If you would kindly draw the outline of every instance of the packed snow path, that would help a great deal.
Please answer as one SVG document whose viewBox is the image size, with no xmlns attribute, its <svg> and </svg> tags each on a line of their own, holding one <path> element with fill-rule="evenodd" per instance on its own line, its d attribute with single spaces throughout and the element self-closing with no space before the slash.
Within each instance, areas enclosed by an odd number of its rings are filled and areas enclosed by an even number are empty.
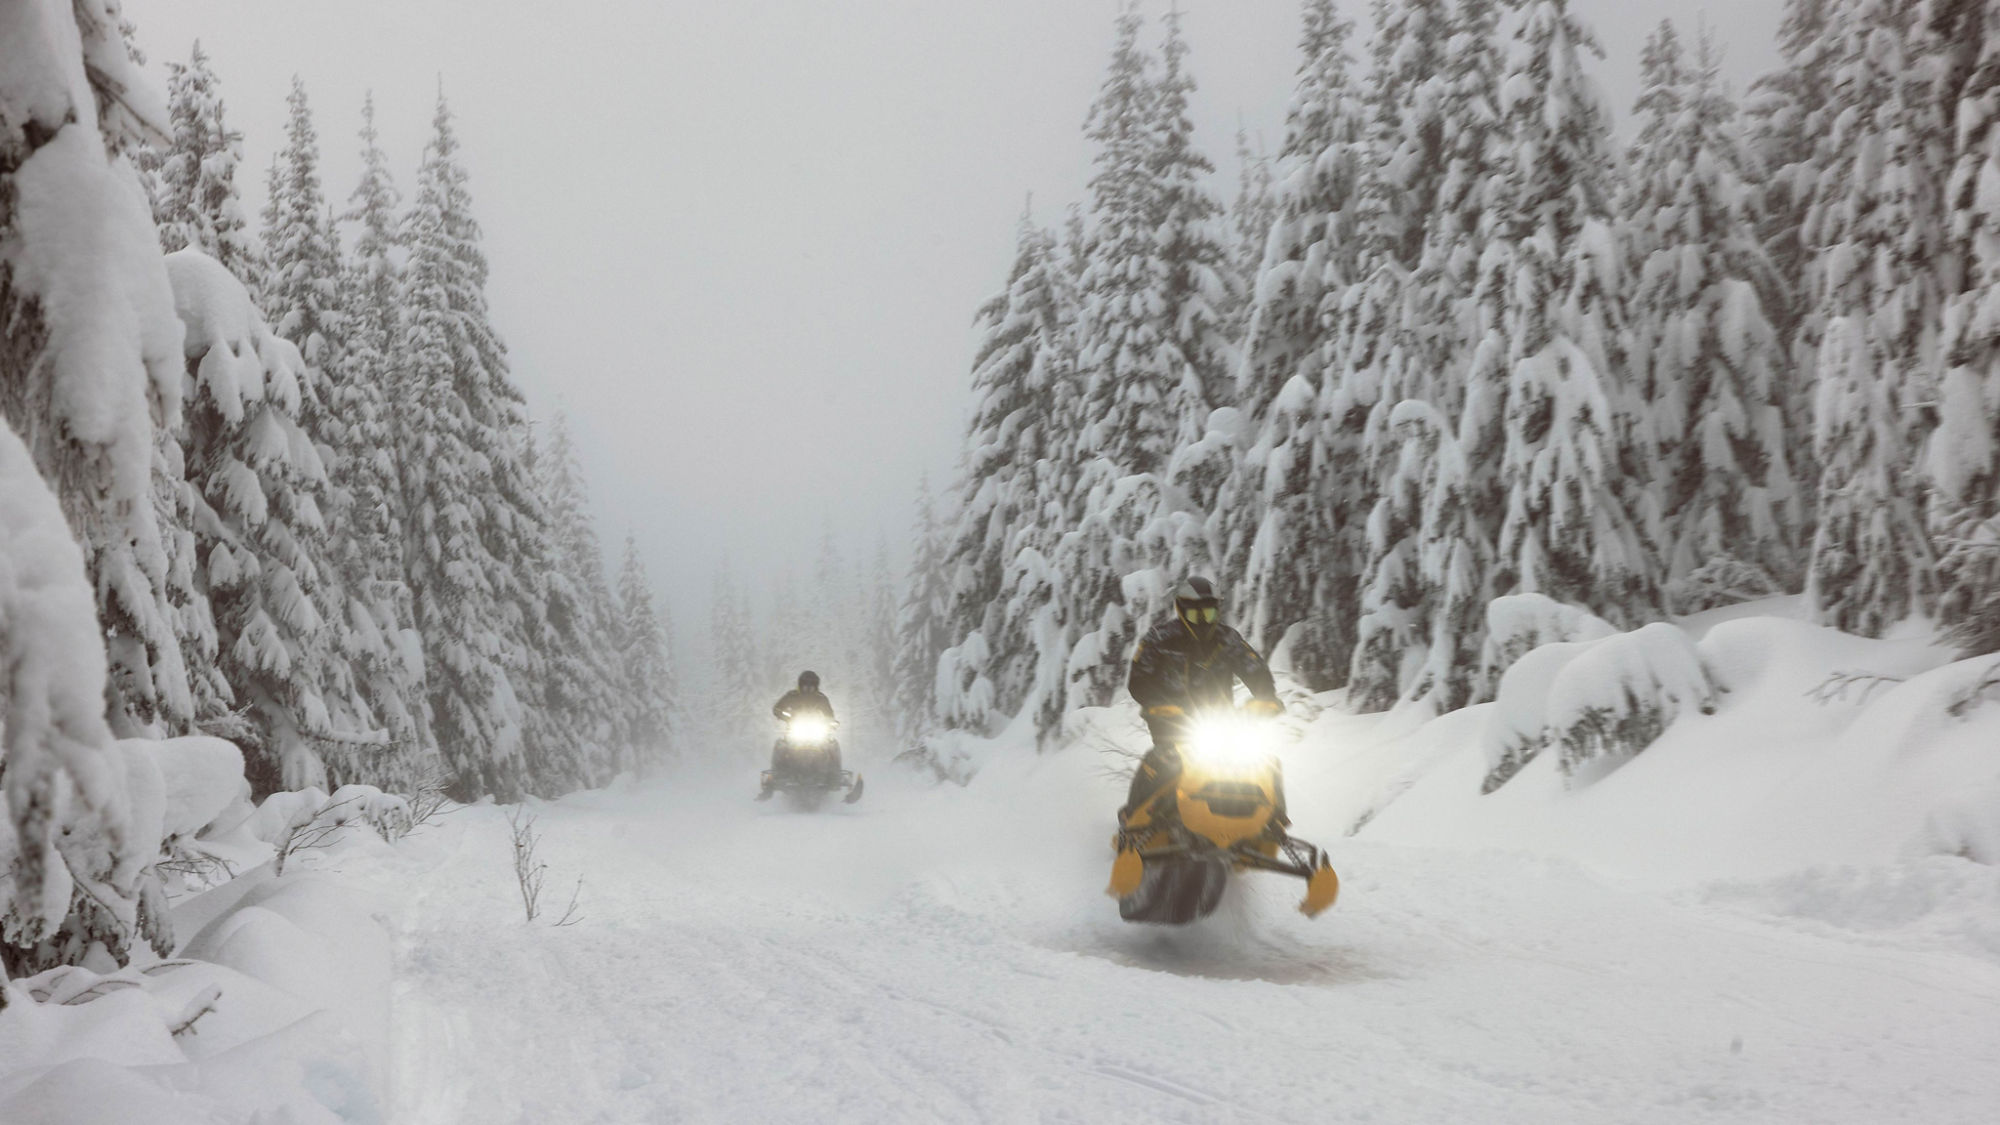
<svg viewBox="0 0 2000 1125">
<path fill-rule="evenodd" d="M 501 809 L 464 809 L 391 851 L 347 861 L 347 874 L 379 894 L 399 943 L 391 1114 L 397 1123 L 1050 1121 L 1991 1122 L 2000 1089 L 2000 953 L 1757 915 L 1741 904 L 1753 891 L 1634 892 L 1571 864 L 1506 853 L 1452 853 L 1348 841 L 1301 814 L 1301 832 L 1331 844 L 1347 885 L 1339 906 L 1315 922 L 1290 913 L 1298 888 L 1279 878 L 1256 879 L 1201 928 L 1175 932 L 1124 925 L 1102 892 L 1115 787 L 1074 751 L 1051 760 L 996 765 L 971 789 L 917 790 L 879 770 L 862 805 L 805 813 L 749 801 L 753 781 L 581 795 L 539 810 L 556 913 L 583 873 L 583 922 L 563 929 L 521 923 Z"/>
</svg>

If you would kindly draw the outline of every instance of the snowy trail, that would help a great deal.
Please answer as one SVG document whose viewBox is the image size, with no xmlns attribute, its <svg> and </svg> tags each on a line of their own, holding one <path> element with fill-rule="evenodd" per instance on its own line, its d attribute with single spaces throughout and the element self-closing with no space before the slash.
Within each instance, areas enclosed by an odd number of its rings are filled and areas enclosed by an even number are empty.
<svg viewBox="0 0 2000 1125">
<path fill-rule="evenodd" d="M 2000 956 L 1766 918 L 1690 893 L 1669 897 L 1627 890 L 1573 865 L 1518 854 L 1445 852 L 1346 841 L 1302 815 L 1301 833 L 1332 844 L 1347 885 L 1339 907 L 1315 922 L 1294 915 L 1289 881 L 1254 880 L 1205 925 L 1183 933 L 1125 926 L 1101 891 L 1114 789 L 1076 752 L 1045 761 L 996 764 L 971 790 L 912 791 L 883 772 L 862 805 L 807 814 L 749 802 L 747 784 L 581 795 L 541 810 L 551 898 L 585 872 L 584 922 L 564 929 L 520 924 L 501 810 L 474 807 L 346 872 L 383 894 L 398 933 L 396 1122 L 1051 1121 L 1990 1121 L 2000 1091 Z"/>
</svg>

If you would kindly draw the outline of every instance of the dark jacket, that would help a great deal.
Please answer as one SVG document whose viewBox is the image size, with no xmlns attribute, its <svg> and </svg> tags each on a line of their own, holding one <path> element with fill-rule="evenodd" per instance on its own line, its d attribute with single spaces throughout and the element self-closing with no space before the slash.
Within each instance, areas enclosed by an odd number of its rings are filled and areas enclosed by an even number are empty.
<svg viewBox="0 0 2000 1125">
<path fill-rule="evenodd" d="M 1234 629 L 1218 623 L 1205 643 L 1176 617 L 1154 626 L 1142 640 L 1134 656 L 1127 685 L 1133 697 L 1145 709 L 1172 705 L 1188 711 L 1231 707 L 1235 682 L 1240 679 L 1256 699 L 1278 701 L 1272 674 L 1260 656 Z"/>
<path fill-rule="evenodd" d="M 777 718 L 786 719 L 801 713 L 818 712 L 831 721 L 835 718 L 829 698 L 824 694 L 816 690 L 810 692 L 796 689 L 787 693 L 774 705 L 773 712 Z"/>
</svg>

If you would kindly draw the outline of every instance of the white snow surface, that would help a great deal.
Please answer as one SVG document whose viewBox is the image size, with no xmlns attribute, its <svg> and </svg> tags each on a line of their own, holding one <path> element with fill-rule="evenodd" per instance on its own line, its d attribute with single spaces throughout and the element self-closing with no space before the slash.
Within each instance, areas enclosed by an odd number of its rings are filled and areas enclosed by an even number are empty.
<svg viewBox="0 0 2000 1125">
<path fill-rule="evenodd" d="M 1427 721 L 1416 712 L 1300 719 L 1284 752 L 1296 832 L 1327 846 L 1346 883 L 1338 906 L 1315 921 L 1294 912 L 1298 883 L 1266 875 L 1238 881 L 1217 917 L 1181 931 L 1126 926 L 1105 896 L 1112 811 L 1124 794 L 1105 750 L 1135 734 L 1127 708 L 1084 715 L 1077 745 L 1036 756 L 1023 723 L 986 747 L 970 786 L 931 786 L 849 749 L 870 780 L 863 802 L 808 811 L 751 802 L 755 776 L 674 777 L 535 806 L 552 906 L 539 923 L 524 923 L 512 871 L 507 809 L 484 805 L 451 811 L 390 847 L 364 826 L 279 880 L 262 871 L 181 905 L 183 992 L 116 994 L 80 1009 L 19 1004 L 0 1017 L 0 1058 L 21 1041 L 18 1020 L 76 1019 L 114 1000 L 170 1013 L 202 981 L 223 984 L 209 1056 L 177 1063 L 156 1038 L 0 1069 L 0 1120 L 79 1121 L 90 1117 L 13 1115 L 27 1094 L 164 1099 L 149 1120 L 250 1121 L 251 1107 L 308 1122 L 1402 1122 L 1990 1122 L 2000 1092 L 2000 872 L 1991 853 L 2000 701 L 1944 713 L 1992 662 L 1952 662 L 1924 640 L 1862 641 L 1795 621 L 1721 614 L 1685 624 L 1725 692 L 1714 714 L 1683 713 L 1660 740 L 1591 782 L 1565 786 L 1548 754 L 1482 798 L 1486 706 Z M 1905 677 L 1826 705 L 1803 697 L 1833 669 Z M 580 923 L 550 925 L 581 874 Z M 261 1061 L 215 1071 L 240 1051 Z"/>
</svg>

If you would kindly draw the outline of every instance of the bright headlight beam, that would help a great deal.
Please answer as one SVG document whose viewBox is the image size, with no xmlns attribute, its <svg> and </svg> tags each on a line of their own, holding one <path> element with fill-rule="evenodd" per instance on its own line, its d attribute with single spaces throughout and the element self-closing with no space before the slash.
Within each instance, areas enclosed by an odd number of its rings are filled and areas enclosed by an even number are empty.
<svg viewBox="0 0 2000 1125">
<path fill-rule="evenodd" d="M 788 729 L 789 740 L 798 743 L 811 743 L 823 741 L 829 733 L 829 724 L 823 718 L 804 716 L 792 719 Z"/>
<path fill-rule="evenodd" d="M 1232 717 L 1226 718 L 1219 717 L 1199 721 L 1193 727 L 1185 744 L 1189 756 L 1209 768 L 1235 769 L 1256 767 L 1269 758 L 1274 748 L 1273 733 L 1268 724 L 1251 722 Z"/>
</svg>

